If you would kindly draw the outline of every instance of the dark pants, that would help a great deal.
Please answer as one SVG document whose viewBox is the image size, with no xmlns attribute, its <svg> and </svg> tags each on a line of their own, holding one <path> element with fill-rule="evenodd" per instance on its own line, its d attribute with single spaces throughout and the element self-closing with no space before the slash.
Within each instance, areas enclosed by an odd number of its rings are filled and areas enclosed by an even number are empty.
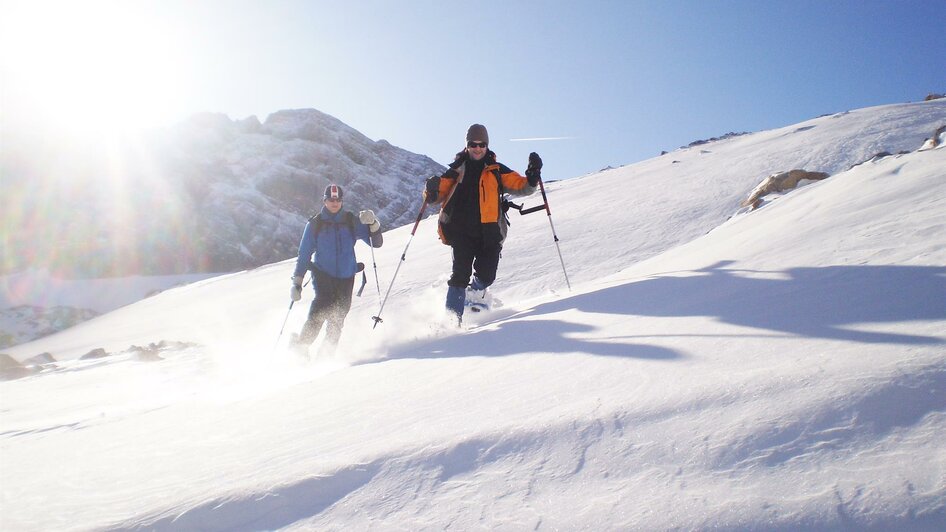
<svg viewBox="0 0 946 532">
<path fill-rule="evenodd" d="M 303 327 L 298 340 L 305 345 L 310 345 L 317 337 L 322 327 L 323 323 L 327 323 L 325 342 L 332 346 L 337 344 L 341 335 L 345 318 L 351 307 L 354 278 L 335 278 L 317 269 L 313 270 L 314 287 L 316 294 L 310 308 L 308 318 Z"/>
<path fill-rule="evenodd" d="M 502 246 L 500 242 L 490 243 L 484 242 L 483 238 L 472 238 L 464 236 L 458 236 L 451 241 L 453 257 L 452 275 L 448 282 L 449 286 L 466 288 L 469 284 L 471 276 L 475 274 L 484 288 L 489 286 L 495 281 Z"/>
</svg>

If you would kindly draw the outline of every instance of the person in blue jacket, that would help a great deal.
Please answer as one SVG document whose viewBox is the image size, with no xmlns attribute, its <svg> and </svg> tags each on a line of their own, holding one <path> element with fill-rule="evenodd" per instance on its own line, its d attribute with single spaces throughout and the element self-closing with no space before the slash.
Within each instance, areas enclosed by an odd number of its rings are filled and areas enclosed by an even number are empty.
<svg viewBox="0 0 946 532">
<path fill-rule="evenodd" d="M 345 318 L 351 307 L 354 279 L 359 270 L 354 251 L 355 243 L 360 240 L 376 248 L 382 247 L 383 239 L 379 222 L 372 210 L 361 210 L 357 216 L 350 212 L 342 210 L 343 190 L 336 184 L 331 184 L 325 189 L 322 210 L 310 219 L 306 225 L 300 242 L 298 256 L 292 278 L 291 299 L 298 302 L 301 298 L 303 279 L 306 271 L 311 269 L 315 294 L 306 322 L 294 342 L 297 349 L 307 353 L 308 348 L 317 337 L 325 322 L 326 334 L 321 352 L 332 354 L 340 338 Z"/>
</svg>

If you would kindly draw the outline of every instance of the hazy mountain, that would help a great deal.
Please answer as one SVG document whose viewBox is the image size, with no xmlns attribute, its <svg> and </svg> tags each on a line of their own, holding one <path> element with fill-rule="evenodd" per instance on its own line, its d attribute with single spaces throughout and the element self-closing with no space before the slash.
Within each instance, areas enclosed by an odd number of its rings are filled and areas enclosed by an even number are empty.
<svg viewBox="0 0 946 532">
<path fill-rule="evenodd" d="M 320 208 L 321 193 L 330 181 L 344 186 L 347 210 L 374 209 L 385 227 L 401 225 L 414 217 L 425 177 L 445 169 L 430 158 L 403 150 L 383 140 L 374 141 L 336 119 L 313 109 L 277 111 L 261 123 L 254 117 L 235 121 L 222 114 L 199 114 L 176 126 L 139 137 L 64 145 L 44 138 L 10 142 L 2 151 L 3 193 L 6 208 L 1 216 L 5 227 L 19 228 L 4 235 L 3 273 L 33 269 L 48 269 L 61 277 L 106 277 L 123 275 L 237 271 L 293 256 L 306 219 Z"/>
</svg>

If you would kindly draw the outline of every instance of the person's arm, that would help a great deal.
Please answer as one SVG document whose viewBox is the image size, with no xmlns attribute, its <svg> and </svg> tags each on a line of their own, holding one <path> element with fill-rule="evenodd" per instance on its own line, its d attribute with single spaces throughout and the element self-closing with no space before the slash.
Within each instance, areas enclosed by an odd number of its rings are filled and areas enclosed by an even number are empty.
<svg viewBox="0 0 946 532">
<path fill-rule="evenodd" d="M 305 273 L 309 269 L 312 255 L 315 250 L 314 224 L 310 221 L 305 227 L 302 237 L 300 241 L 298 255 L 296 265 L 294 270 L 293 277 L 303 277 Z"/>
</svg>

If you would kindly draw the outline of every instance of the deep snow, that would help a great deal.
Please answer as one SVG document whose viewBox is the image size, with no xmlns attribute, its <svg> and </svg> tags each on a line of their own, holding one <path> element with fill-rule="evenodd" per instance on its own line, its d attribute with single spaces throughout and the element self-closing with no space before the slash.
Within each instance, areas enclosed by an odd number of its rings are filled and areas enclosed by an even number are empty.
<svg viewBox="0 0 946 532">
<path fill-rule="evenodd" d="M 946 149 L 915 151 L 946 118 L 946 102 L 935 101 L 858 110 L 674 152 L 645 162 L 548 185 L 549 200 L 573 290 L 567 290 L 544 214 L 514 215 L 494 294 L 502 306 L 455 332 L 441 318 L 450 251 L 435 239 L 435 216 L 424 219 L 412 241 L 409 226 L 388 231 L 376 258 L 382 293 L 408 248 L 378 329 L 370 329 L 379 301 L 373 278 L 350 314 L 338 357 L 305 365 L 272 346 L 287 309 L 290 261 L 167 291 L 50 337 L 6 350 L 21 360 L 47 350 L 63 361 L 37 375 L 0 383 L 0 469 L 3 477 L 0 522 L 4 530 L 91 529 L 595 529 L 943 529 L 946 525 L 946 269 Z M 831 172 L 831 178 L 769 200 L 753 213 L 740 212 L 738 204 L 765 175 L 794 168 Z M 149 362 L 128 347 L 165 339 L 188 344 L 160 351 L 161 360 Z M 96 346 L 114 353 L 105 359 L 77 360 Z M 306 312 L 296 305 L 286 330 L 298 330 Z M 879 152 L 912 152 L 860 164 Z M 373 275 L 367 247 L 357 250 Z"/>
</svg>

